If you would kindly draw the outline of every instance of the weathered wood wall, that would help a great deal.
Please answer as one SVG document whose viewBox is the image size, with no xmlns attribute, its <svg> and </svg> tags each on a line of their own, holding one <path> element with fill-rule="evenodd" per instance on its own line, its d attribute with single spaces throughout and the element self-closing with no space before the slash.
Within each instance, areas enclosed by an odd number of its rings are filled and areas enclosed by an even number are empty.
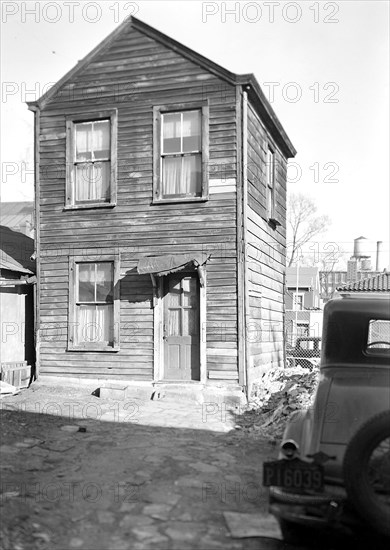
<svg viewBox="0 0 390 550">
<path fill-rule="evenodd" d="M 237 151 L 235 88 L 163 45 L 134 29 L 115 41 L 94 61 L 58 91 L 42 110 L 40 118 L 40 247 L 41 251 L 40 312 L 40 373 L 62 376 L 83 377 L 110 377 L 149 381 L 153 375 L 153 311 L 151 307 L 152 289 L 150 277 L 135 274 L 136 261 L 143 255 L 158 255 L 163 253 L 200 252 L 210 251 L 212 258 L 207 268 L 207 354 L 208 368 L 213 378 L 237 379 L 237 328 L 236 173 Z M 152 204 L 152 142 L 153 105 L 190 102 L 208 99 L 210 107 L 210 158 L 209 162 L 210 198 L 206 203 Z M 68 300 L 68 256 L 75 254 L 94 254 L 119 252 L 121 256 L 121 319 L 120 349 L 119 353 L 67 352 Z M 102 109 L 118 108 L 118 187 L 117 204 L 114 208 L 64 211 L 65 197 L 65 116 L 80 113 L 92 113 Z"/>
<path fill-rule="evenodd" d="M 248 153 L 248 201 L 247 224 L 247 245 L 249 289 L 249 328 L 247 337 L 249 349 L 248 382 L 249 387 L 260 378 L 263 371 L 271 366 L 283 365 L 283 326 L 284 304 L 285 253 L 286 239 L 286 181 L 287 161 L 270 137 L 250 102 L 248 102 L 248 134 L 247 139 Z M 274 229 L 267 223 L 266 198 L 266 158 L 268 143 L 275 152 L 275 216 L 281 225 Z"/>
</svg>

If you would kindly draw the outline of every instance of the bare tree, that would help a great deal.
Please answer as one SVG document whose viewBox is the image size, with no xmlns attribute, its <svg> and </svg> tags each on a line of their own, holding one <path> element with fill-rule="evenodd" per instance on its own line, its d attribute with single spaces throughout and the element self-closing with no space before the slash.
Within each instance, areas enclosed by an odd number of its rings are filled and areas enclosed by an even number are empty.
<svg viewBox="0 0 390 550">
<path fill-rule="evenodd" d="M 317 215 L 317 208 L 313 200 L 302 194 L 291 194 L 288 199 L 287 210 L 287 231 L 289 243 L 289 250 L 288 265 L 289 267 L 297 261 L 297 257 L 300 249 L 317 235 L 325 231 L 331 222 L 328 216 L 321 215 Z"/>
</svg>

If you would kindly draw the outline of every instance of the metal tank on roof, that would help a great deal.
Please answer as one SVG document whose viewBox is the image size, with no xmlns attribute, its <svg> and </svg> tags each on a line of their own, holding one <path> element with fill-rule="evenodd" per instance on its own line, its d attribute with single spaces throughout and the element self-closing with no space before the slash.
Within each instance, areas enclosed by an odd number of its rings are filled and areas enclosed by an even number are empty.
<svg viewBox="0 0 390 550">
<path fill-rule="evenodd" d="M 355 239 L 354 242 L 354 250 L 353 257 L 359 259 L 369 258 L 371 256 L 370 251 L 370 243 L 368 239 L 362 236 L 360 237 Z"/>
</svg>

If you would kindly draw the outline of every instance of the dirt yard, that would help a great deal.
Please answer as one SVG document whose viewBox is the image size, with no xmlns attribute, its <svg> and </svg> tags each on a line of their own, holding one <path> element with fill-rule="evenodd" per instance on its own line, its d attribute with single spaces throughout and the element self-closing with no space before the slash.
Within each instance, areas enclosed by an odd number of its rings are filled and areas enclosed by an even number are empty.
<svg viewBox="0 0 390 550">
<path fill-rule="evenodd" d="M 263 549 L 277 550 L 287 548 L 277 537 L 274 520 L 267 513 L 267 492 L 261 485 L 262 461 L 275 455 L 275 446 L 262 437 L 249 437 L 239 425 L 242 411 L 216 404 L 178 403 L 171 399 L 148 400 L 137 397 L 126 401 L 104 400 L 91 394 L 91 388 L 78 387 L 58 388 L 37 383 L 17 395 L 3 398 L 1 404 L 1 520 L 1 547 L 5 550 L 65 550 L 78 548 L 88 550 L 163 549 L 170 550 L 203 549 Z M 254 536 L 243 538 L 230 530 L 225 512 L 247 514 L 242 519 L 253 519 L 249 514 L 256 514 L 255 523 L 265 537 Z"/>
</svg>

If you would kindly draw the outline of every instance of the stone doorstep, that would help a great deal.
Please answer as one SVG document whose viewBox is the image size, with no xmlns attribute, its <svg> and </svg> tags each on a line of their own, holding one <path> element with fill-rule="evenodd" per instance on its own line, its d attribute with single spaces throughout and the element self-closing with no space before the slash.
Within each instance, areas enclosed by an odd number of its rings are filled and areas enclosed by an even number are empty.
<svg viewBox="0 0 390 550">
<path fill-rule="evenodd" d="M 223 403 L 230 407 L 241 406 L 247 403 L 245 393 L 243 393 L 240 386 L 234 386 L 230 385 L 224 386 L 216 386 L 201 384 L 172 383 L 156 382 L 154 385 L 154 399 L 164 401 L 187 402 L 187 401 L 203 405 L 207 404 L 219 406 Z"/>
<path fill-rule="evenodd" d="M 188 402 L 200 404 L 207 404 L 221 406 L 224 402 L 228 407 L 242 406 L 247 403 L 246 396 L 239 385 L 233 385 L 190 383 L 169 383 L 162 381 L 156 382 L 152 381 L 148 382 L 120 380 L 73 378 L 41 375 L 37 381 L 32 384 L 36 386 L 77 387 L 91 393 L 100 388 L 100 398 L 105 399 L 110 399 L 119 401 L 135 399 L 160 401 L 165 402 Z"/>
</svg>

